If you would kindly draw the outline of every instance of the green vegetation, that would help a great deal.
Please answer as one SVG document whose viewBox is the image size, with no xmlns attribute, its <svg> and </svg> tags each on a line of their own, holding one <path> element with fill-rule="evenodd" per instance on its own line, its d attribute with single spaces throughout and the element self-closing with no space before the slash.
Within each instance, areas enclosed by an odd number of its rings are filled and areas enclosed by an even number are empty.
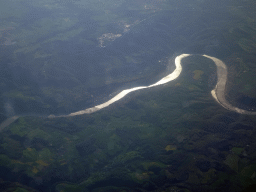
<svg viewBox="0 0 256 192">
<path fill-rule="evenodd" d="M 66 118 L 57 118 L 21 117 L 0 134 L 0 165 L 6 169 L 6 178 L 24 174 L 33 185 L 43 185 L 52 179 L 58 182 L 54 190 L 61 192 L 68 191 L 80 192 L 93 191 L 130 191 L 135 188 L 143 190 L 180 191 L 215 191 L 224 186 L 230 191 L 241 191 L 248 186 L 256 184 L 255 122 L 255 117 L 231 113 L 214 101 L 210 94 L 211 89 L 215 86 L 213 78 L 209 78 L 216 70 L 212 62 L 198 55 L 184 60 L 183 72 L 178 79 L 165 85 L 129 94 L 125 98 L 102 110 L 92 114 Z M 184 51 L 191 50 L 197 53 L 209 52 L 219 56 L 228 66 L 230 72 L 227 87 L 227 99 L 235 103 L 237 98 L 232 99 L 232 95 L 238 95 L 255 97 L 256 74 L 255 60 L 256 40 L 255 9 L 251 1 L 236 2 L 236 5 L 224 6 L 217 14 L 208 1 L 199 0 L 182 6 L 178 0 L 170 1 L 119 1 L 115 0 L 61 1 L 46 0 L 32 3 L 31 7 L 55 14 L 54 17 L 32 17 L 38 15 L 32 12 L 28 14 L 31 26 L 24 28 L 18 17 L 23 17 L 21 10 L 28 11 L 25 7 L 18 9 L 12 0 L 3 11 L 1 6 L 0 39 L 1 47 L 0 60 L 2 68 L 0 76 L 1 100 L 1 112 L 5 113 L 4 103 L 8 101 L 13 104 L 17 113 L 42 114 L 69 113 L 108 99 L 117 93 L 124 87 L 155 82 L 167 67 L 169 57 Z M 122 34 L 118 40 L 106 39 L 105 45 L 111 47 L 111 51 L 99 47 L 99 37 L 107 33 Z M 3 184 L 15 192 L 34 191 L 22 186 L 8 186 L 11 182 Z M 3 46 L 2 43 L 8 37 L 18 42 L 12 46 Z M 201 19 L 211 17 L 218 22 L 207 23 Z M 188 12 L 189 17 L 183 18 L 181 14 L 183 9 Z M 101 98 L 97 96 L 104 92 L 107 84 L 108 92 Z M 67 6 L 71 4 L 76 8 L 75 12 Z M 126 9 L 119 14 L 115 8 Z M 15 0 L 19 5 L 26 0 Z M 6 28 L 11 23 L 14 29 Z M 100 54 L 108 55 L 101 59 Z M 5 57 L 10 54 L 10 58 Z"/>
</svg>

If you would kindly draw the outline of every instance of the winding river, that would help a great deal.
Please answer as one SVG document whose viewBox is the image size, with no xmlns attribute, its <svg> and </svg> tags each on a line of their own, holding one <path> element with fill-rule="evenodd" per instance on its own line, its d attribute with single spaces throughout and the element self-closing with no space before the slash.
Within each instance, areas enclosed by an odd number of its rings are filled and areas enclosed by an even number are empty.
<svg viewBox="0 0 256 192">
<path fill-rule="evenodd" d="M 106 102 L 96 106 L 72 113 L 71 113 L 67 115 L 62 115 L 58 116 L 52 115 L 48 116 L 48 118 L 69 117 L 86 114 L 90 114 L 105 108 L 121 99 L 130 93 L 138 90 L 143 89 L 154 87 L 160 85 L 165 84 L 177 78 L 178 78 L 182 71 L 181 61 L 185 58 L 194 55 L 192 54 L 181 54 L 175 58 L 175 63 L 176 69 L 170 74 L 164 77 L 157 82 L 151 85 L 147 86 L 143 86 L 135 87 L 128 89 L 126 89 L 122 91 L 114 97 Z M 236 112 L 242 114 L 252 115 L 256 115 L 256 111 L 250 111 L 242 109 L 236 107 L 231 105 L 225 98 L 225 88 L 227 80 L 227 73 L 228 75 L 227 67 L 224 62 L 217 58 L 206 55 L 200 55 L 202 56 L 212 60 L 215 64 L 217 68 L 217 83 L 215 87 L 211 92 L 212 97 L 222 106 L 228 110 Z M 7 119 L 3 122 L 0 125 L 0 131 L 1 131 L 19 118 L 19 116 L 14 116 Z"/>
<path fill-rule="evenodd" d="M 154 87 L 160 85 L 165 84 L 177 78 L 178 78 L 182 71 L 182 68 L 181 63 L 182 59 L 194 55 L 192 54 L 181 54 L 175 58 L 175 63 L 176 69 L 170 74 L 164 77 L 160 80 L 152 85 L 146 86 L 135 87 L 133 88 L 124 90 L 108 101 L 99 105 L 83 110 L 72 113 L 71 114 L 62 116 L 63 117 L 67 117 L 85 114 L 89 114 L 95 112 L 108 106 L 121 99 L 127 95 L 128 93 L 143 89 Z M 213 57 L 206 55 L 201 55 L 204 57 L 211 59 L 215 64 L 217 68 L 217 83 L 215 87 L 211 92 L 212 95 L 215 100 L 221 105 L 225 108 L 231 111 L 234 111 L 241 114 L 256 115 L 256 112 L 249 111 L 237 108 L 237 107 L 231 105 L 225 98 L 225 88 L 227 80 L 227 68 L 224 62 L 214 57 Z M 56 117 L 52 115 L 51 115 L 48 117 Z M 61 116 L 56 116 L 59 117 Z"/>
</svg>

